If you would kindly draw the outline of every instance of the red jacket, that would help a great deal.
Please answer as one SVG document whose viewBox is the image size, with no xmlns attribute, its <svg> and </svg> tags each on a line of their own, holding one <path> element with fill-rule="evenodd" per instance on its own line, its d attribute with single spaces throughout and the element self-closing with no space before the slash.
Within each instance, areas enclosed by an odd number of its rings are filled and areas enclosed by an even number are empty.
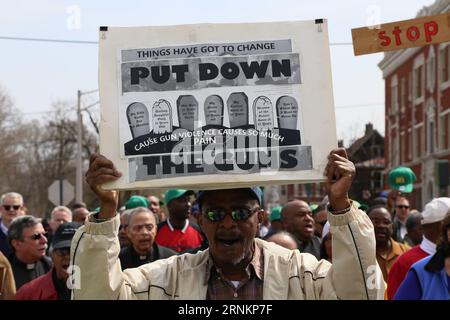
<svg viewBox="0 0 450 320">
<path fill-rule="evenodd" d="M 406 276 L 411 266 L 416 262 L 429 255 L 429 254 L 422 250 L 419 245 L 417 245 L 397 258 L 397 259 L 392 266 L 389 273 L 387 283 L 387 297 L 390 301 L 394 299 L 395 294 Z"/>
<path fill-rule="evenodd" d="M 23 285 L 17 292 L 15 298 L 17 300 L 57 300 L 58 296 L 57 292 L 53 283 L 52 277 L 53 267 L 49 272 Z"/>
</svg>

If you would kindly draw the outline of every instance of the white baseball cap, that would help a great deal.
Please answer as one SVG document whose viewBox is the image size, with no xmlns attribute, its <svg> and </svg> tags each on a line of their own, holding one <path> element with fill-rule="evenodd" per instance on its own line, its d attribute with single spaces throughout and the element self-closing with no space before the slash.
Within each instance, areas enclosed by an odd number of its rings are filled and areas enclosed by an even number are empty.
<svg viewBox="0 0 450 320">
<path fill-rule="evenodd" d="M 435 198 L 425 205 L 424 211 L 422 213 L 423 219 L 421 224 L 428 224 L 437 222 L 442 221 L 450 210 L 450 198 L 444 197 Z"/>
</svg>

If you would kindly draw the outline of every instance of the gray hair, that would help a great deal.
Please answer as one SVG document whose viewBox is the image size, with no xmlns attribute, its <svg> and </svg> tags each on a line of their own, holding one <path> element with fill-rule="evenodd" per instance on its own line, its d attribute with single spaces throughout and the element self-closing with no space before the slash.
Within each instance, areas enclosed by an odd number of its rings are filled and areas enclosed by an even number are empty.
<svg viewBox="0 0 450 320">
<path fill-rule="evenodd" d="M 25 228 L 29 228 L 33 227 L 38 224 L 41 223 L 41 219 L 35 217 L 30 215 L 23 215 L 25 216 L 21 216 L 14 218 L 8 230 L 8 242 L 10 245 L 12 249 L 13 247 L 11 244 L 12 240 L 23 240 L 23 231 Z"/>
<path fill-rule="evenodd" d="M 23 196 L 20 194 L 16 192 L 8 192 L 10 193 L 6 193 L 1 196 L 1 205 L 5 204 L 4 203 L 4 201 L 7 197 L 11 197 L 18 198 L 20 199 L 21 206 L 22 205 L 24 204 L 23 200 Z"/>
<path fill-rule="evenodd" d="M 150 209 L 143 207 L 138 207 L 133 209 L 127 210 L 123 213 L 128 212 L 128 223 L 130 224 L 131 221 L 134 216 L 142 212 L 144 212 L 149 213 L 155 220 L 155 224 L 157 220 L 157 219 L 155 215 Z"/>
<path fill-rule="evenodd" d="M 51 220 L 54 220 L 54 216 L 56 212 L 61 211 L 66 212 L 72 219 L 72 212 L 68 207 L 64 206 L 58 206 L 54 208 L 51 213 Z"/>
</svg>

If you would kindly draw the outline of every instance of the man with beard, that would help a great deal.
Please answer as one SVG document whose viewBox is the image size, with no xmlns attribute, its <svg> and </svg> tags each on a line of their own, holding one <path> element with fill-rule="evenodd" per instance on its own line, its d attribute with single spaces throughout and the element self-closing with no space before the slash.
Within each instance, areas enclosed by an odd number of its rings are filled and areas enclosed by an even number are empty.
<svg viewBox="0 0 450 320">
<path fill-rule="evenodd" d="M 321 241 L 314 233 L 314 221 L 311 209 L 307 203 L 301 200 L 294 200 L 287 203 L 283 208 L 281 212 L 281 219 L 284 229 L 296 237 L 298 244 L 298 249 L 303 253 L 309 253 L 315 256 L 319 261 L 320 257 L 320 247 Z"/>
<path fill-rule="evenodd" d="M 52 265 L 51 259 L 45 256 L 48 242 L 45 231 L 39 219 L 28 215 L 15 218 L 8 231 L 8 240 L 13 250 L 10 260 L 15 280 L 17 290 L 26 283 L 48 272 Z"/>
<path fill-rule="evenodd" d="M 396 259 L 409 249 L 407 246 L 392 239 L 393 229 L 393 225 L 391 215 L 385 207 L 380 205 L 369 208 L 367 213 L 373 224 L 375 233 L 376 245 L 376 258 L 383 274 L 383 279 L 387 282 L 389 272 Z"/>
<path fill-rule="evenodd" d="M 58 227 L 52 240 L 52 250 L 51 255 L 53 263 L 53 268 L 48 272 L 46 274 L 35 279 L 22 286 L 15 296 L 16 300 L 70 300 L 70 290 L 67 286 L 68 270 L 70 263 L 70 249 L 71 241 L 76 231 L 82 224 L 75 222 L 65 222 Z"/>
<path fill-rule="evenodd" d="M 158 245 L 167 247 L 179 253 L 189 252 L 194 253 L 205 245 L 205 239 L 198 225 L 191 223 L 188 218 L 191 212 L 192 203 L 191 196 L 195 193 L 191 190 L 171 189 L 165 193 L 164 202 L 165 202 L 169 212 L 169 216 L 167 220 L 158 225 L 158 232 L 155 240 Z"/>
<path fill-rule="evenodd" d="M 129 223 L 127 229 L 128 238 L 130 239 L 131 244 L 121 250 L 119 257 L 121 264 L 122 270 L 129 268 L 135 268 L 147 263 L 149 263 L 160 259 L 164 259 L 177 254 L 176 252 L 168 248 L 158 245 L 154 242 L 157 231 L 156 221 L 153 213 L 148 208 L 139 207 L 131 211 L 129 215 Z"/>
<path fill-rule="evenodd" d="M 117 234 L 120 222 L 117 214 L 118 192 L 114 190 L 102 190 L 101 184 L 118 179 L 121 175 L 111 161 L 100 155 L 92 155 L 86 178 L 88 183 L 101 200 L 100 213 L 90 215 L 86 225 L 79 229 L 73 240 L 71 262 L 79 266 L 81 270 L 90 270 L 80 274 L 80 281 L 85 284 L 73 290 L 73 299 L 189 299 L 193 300 L 220 299 L 383 299 L 384 283 L 376 263 L 373 226 L 364 212 L 360 211 L 347 196 L 355 174 L 355 166 L 348 160 L 345 149 L 339 148 L 330 153 L 325 171 L 329 193 L 329 219 L 333 235 L 333 265 L 326 261 L 318 261 L 311 255 L 301 253 L 297 250 L 289 250 L 257 238 L 258 226 L 262 217 L 261 201 L 262 193 L 259 187 L 202 191 L 197 198 L 200 208 L 199 223 L 209 242 L 209 248 L 195 254 L 184 254 L 122 271 L 120 269 Z"/>
</svg>

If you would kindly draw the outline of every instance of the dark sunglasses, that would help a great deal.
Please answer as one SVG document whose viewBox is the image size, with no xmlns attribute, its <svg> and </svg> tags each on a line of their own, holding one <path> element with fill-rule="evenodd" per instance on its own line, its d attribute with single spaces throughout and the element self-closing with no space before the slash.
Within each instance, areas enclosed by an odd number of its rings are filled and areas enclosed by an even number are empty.
<svg viewBox="0 0 450 320">
<path fill-rule="evenodd" d="M 249 210 L 251 209 L 244 208 L 241 208 L 237 209 L 233 209 L 231 212 L 231 216 L 233 220 L 238 221 L 242 221 L 246 220 L 255 212 L 259 210 L 260 209 Z M 223 220 L 224 219 L 226 214 L 226 210 L 221 208 L 216 208 L 218 209 L 208 209 L 205 213 L 205 214 L 209 220 L 214 222 Z"/>
<path fill-rule="evenodd" d="M 397 205 L 396 207 L 400 209 L 408 209 L 411 207 L 404 205 Z"/>
<path fill-rule="evenodd" d="M 48 237 L 48 233 L 36 233 L 34 234 L 29 238 L 33 240 L 38 240 L 42 238 L 40 237 L 44 237 L 43 236 L 47 238 Z"/>
<path fill-rule="evenodd" d="M 10 211 L 13 207 L 14 210 L 19 210 L 21 206 L 19 205 L 3 205 L 3 207 L 6 211 Z"/>
</svg>

